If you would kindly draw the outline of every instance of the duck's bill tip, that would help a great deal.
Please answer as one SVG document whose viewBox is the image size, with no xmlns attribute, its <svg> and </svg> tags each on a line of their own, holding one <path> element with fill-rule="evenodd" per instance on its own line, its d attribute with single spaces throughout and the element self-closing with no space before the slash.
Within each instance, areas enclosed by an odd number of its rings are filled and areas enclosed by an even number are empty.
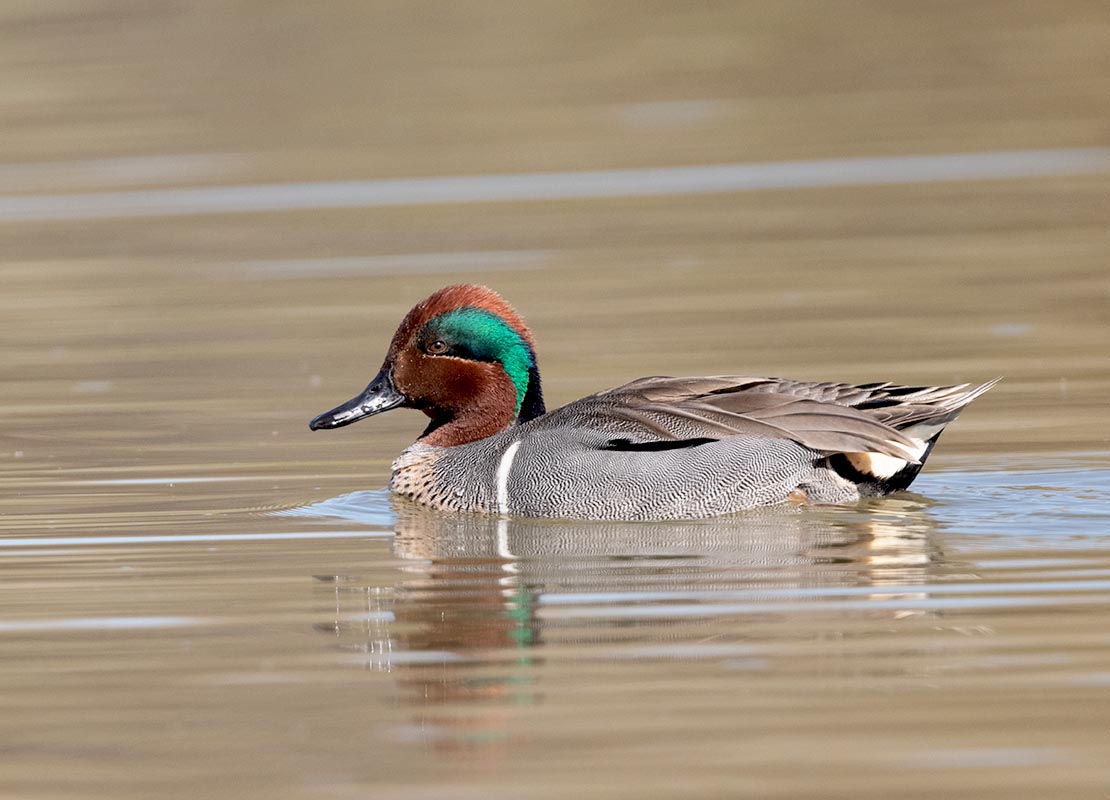
<svg viewBox="0 0 1110 800">
<path fill-rule="evenodd" d="M 331 429 L 345 426 L 365 417 L 367 415 L 359 414 L 354 410 L 343 413 L 339 408 L 326 412 L 312 419 L 309 423 L 309 428 L 314 431 Z"/>
<path fill-rule="evenodd" d="M 312 419 L 309 423 L 310 430 L 324 430 L 342 427 L 368 417 L 404 405 L 406 397 L 396 390 L 388 373 L 384 369 L 362 393 L 348 401 Z"/>
</svg>

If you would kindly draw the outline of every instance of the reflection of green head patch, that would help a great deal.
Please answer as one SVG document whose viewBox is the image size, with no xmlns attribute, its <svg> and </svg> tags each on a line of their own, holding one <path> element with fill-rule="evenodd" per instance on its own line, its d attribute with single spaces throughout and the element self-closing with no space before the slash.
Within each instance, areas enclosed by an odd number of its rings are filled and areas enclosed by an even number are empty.
<svg viewBox="0 0 1110 800">
<path fill-rule="evenodd" d="M 440 315 L 429 324 L 430 331 L 446 342 L 449 348 L 448 353 L 470 359 L 500 363 L 512 381 L 517 393 L 515 413 L 518 413 L 528 388 L 530 370 L 534 365 L 534 359 L 531 349 L 518 332 L 502 318 L 489 311 L 472 307 L 465 307 Z"/>
</svg>

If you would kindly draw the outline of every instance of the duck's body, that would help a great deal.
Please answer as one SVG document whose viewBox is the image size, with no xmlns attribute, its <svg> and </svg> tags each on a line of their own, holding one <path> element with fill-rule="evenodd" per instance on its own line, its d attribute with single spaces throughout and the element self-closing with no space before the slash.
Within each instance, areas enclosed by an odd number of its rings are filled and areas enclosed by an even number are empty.
<svg viewBox="0 0 1110 800">
<path fill-rule="evenodd" d="M 941 431 L 965 406 L 992 386 L 902 387 L 887 383 L 856 385 L 731 376 L 687 378 L 647 377 L 545 413 L 532 339 L 522 321 L 495 293 L 481 287 L 459 286 L 443 289 L 414 308 L 399 327 L 381 372 L 361 396 L 313 420 L 312 429 L 337 427 L 396 406 L 419 407 L 433 419 L 423 436 L 394 461 L 391 490 L 433 508 L 540 517 L 637 520 L 697 518 L 790 501 L 844 503 L 905 488 L 917 474 Z"/>
</svg>

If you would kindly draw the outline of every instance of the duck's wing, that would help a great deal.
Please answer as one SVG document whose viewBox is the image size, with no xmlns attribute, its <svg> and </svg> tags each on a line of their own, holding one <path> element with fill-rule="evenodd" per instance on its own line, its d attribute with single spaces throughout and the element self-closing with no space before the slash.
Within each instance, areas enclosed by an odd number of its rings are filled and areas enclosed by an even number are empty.
<svg viewBox="0 0 1110 800">
<path fill-rule="evenodd" d="M 977 387 L 903 387 L 888 383 L 863 384 L 821 383 L 746 376 L 712 376 L 708 377 L 648 377 L 590 396 L 552 413 L 566 414 L 577 423 L 612 433 L 615 442 L 636 447 L 649 447 L 654 443 L 711 441 L 741 434 L 789 439 L 816 450 L 828 453 L 878 453 L 916 464 L 925 451 L 924 438 L 915 431 L 901 431 L 925 420 L 943 427 L 962 407 L 994 384 Z"/>
<path fill-rule="evenodd" d="M 652 443 L 712 441 L 740 435 L 788 439 L 823 452 L 876 452 L 907 460 L 917 460 L 918 444 L 881 421 L 851 407 L 828 401 L 775 391 L 768 379 L 732 376 L 680 378 L 664 377 L 643 378 L 583 399 L 552 412 L 551 423 L 565 422 L 611 433 L 614 443 L 645 447 Z"/>
<path fill-rule="evenodd" d="M 853 407 L 886 424 L 901 430 L 913 427 L 921 423 L 945 424 L 955 418 L 963 408 L 998 383 L 1000 377 L 979 385 L 965 384 L 945 386 L 905 386 L 887 382 L 856 384 L 824 382 L 807 382 L 772 378 L 768 379 L 749 379 L 761 382 L 751 386 L 744 391 L 779 393 Z"/>
</svg>

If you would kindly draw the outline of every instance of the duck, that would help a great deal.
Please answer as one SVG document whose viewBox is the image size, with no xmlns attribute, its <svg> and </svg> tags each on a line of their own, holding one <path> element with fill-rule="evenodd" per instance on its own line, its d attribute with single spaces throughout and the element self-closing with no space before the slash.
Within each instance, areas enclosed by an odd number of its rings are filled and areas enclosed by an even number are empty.
<svg viewBox="0 0 1110 800">
<path fill-rule="evenodd" d="M 518 313 L 496 292 L 482 285 L 450 285 L 435 292 L 408 311 L 393 335 L 381 369 L 360 394 L 309 421 L 310 430 L 336 429 L 396 408 L 416 409 L 430 418 L 424 432 L 392 462 L 391 491 L 418 504 L 447 512 L 470 512 L 517 517 L 636 521 L 710 518 L 770 505 L 848 504 L 906 489 L 918 474 L 945 427 L 999 379 L 977 385 L 907 386 L 886 382 L 856 384 L 735 375 L 688 377 L 650 376 L 601 391 L 550 411 L 545 407 L 534 337 Z"/>
</svg>

